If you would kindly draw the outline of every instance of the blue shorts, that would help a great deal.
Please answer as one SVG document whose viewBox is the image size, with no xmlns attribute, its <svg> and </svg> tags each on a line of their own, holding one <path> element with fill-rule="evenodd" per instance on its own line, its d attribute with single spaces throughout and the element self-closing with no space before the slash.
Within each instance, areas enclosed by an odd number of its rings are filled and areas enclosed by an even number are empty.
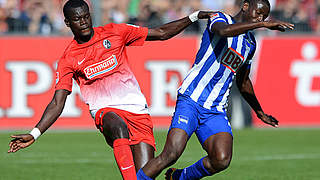
<svg viewBox="0 0 320 180">
<path fill-rule="evenodd" d="M 180 94 L 177 99 L 174 115 L 173 115 L 169 132 L 173 128 L 178 128 L 184 130 L 188 134 L 189 138 L 195 132 L 201 144 L 203 144 L 207 138 L 215 134 L 222 132 L 228 132 L 233 136 L 231 127 L 227 117 L 225 111 L 223 112 L 212 110 L 207 109 L 195 102 L 189 97 L 184 96 Z"/>
</svg>

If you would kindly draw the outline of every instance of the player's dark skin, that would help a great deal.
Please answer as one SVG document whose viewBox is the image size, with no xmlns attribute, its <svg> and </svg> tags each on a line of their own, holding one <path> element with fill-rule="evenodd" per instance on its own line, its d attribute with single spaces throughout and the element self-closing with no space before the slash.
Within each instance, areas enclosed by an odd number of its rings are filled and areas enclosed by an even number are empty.
<svg viewBox="0 0 320 180">
<path fill-rule="evenodd" d="M 215 23 L 212 27 L 212 32 L 218 33 L 220 36 L 229 37 L 239 35 L 245 33 L 250 30 L 263 27 L 273 30 L 283 31 L 286 29 L 293 29 L 294 25 L 282 21 L 272 20 L 264 21 L 268 16 L 270 11 L 270 7 L 262 1 L 257 0 L 252 3 L 245 2 L 242 7 L 241 11 L 234 17 L 237 23 L 229 25 L 229 24 L 222 22 Z M 188 139 L 188 134 L 183 130 L 178 128 L 174 128 L 169 131 L 164 148 L 160 155 L 148 162 L 143 168 L 144 173 L 151 178 L 155 178 L 160 174 L 162 170 L 174 164 L 182 154 L 186 146 Z M 233 138 L 228 132 L 222 132 L 211 136 L 203 143 L 203 149 L 209 154 L 203 159 L 204 166 L 210 173 L 215 174 L 227 168 L 231 162 L 232 154 Z M 251 81 L 249 77 L 250 69 L 241 68 L 236 77 L 236 83 L 242 95 L 256 113 L 257 117 L 265 123 L 274 127 L 278 127 L 278 121 L 273 117 L 264 113 L 255 95 Z M 167 179 L 169 179 L 169 175 L 167 174 Z"/>
<path fill-rule="evenodd" d="M 68 12 L 65 18 L 65 24 L 70 28 L 74 35 L 74 39 L 80 44 L 87 42 L 91 39 L 94 33 L 90 13 L 87 7 L 83 6 L 75 8 L 71 8 Z M 56 90 L 52 99 L 45 110 L 40 120 L 36 126 L 42 134 L 58 119 L 64 107 L 67 97 L 71 92 L 64 90 Z M 123 119 L 121 118 L 115 113 L 111 111 L 107 113 L 103 116 L 103 130 L 102 132 L 108 144 L 112 146 L 115 139 L 124 138 L 129 138 L 129 134 L 127 126 Z M 192 23 L 188 17 L 186 17 L 181 19 L 161 26 L 153 29 L 148 29 L 147 41 L 166 40 L 176 35 Z M 131 146 L 136 170 L 141 168 L 145 165 L 147 161 L 154 157 L 154 148 L 150 145 L 142 142 Z M 29 146 L 35 142 L 34 138 L 29 134 L 12 135 L 13 140 L 9 144 L 10 148 L 8 152 L 16 152 L 21 149 Z M 202 19 L 209 18 L 213 12 L 208 12 L 200 11 L 197 18 Z"/>
</svg>

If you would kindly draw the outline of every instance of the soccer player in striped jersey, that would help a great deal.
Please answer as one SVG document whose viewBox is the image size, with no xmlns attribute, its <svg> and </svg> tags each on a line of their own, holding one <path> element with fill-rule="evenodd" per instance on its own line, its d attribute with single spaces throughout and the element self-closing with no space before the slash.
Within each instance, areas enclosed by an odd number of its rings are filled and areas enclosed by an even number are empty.
<svg viewBox="0 0 320 180">
<path fill-rule="evenodd" d="M 227 104 L 227 99 L 233 78 L 236 77 L 236 82 L 242 95 L 256 113 L 257 117 L 265 123 L 275 127 L 278 125 L 278 121 L 273 117 L 264 113 L 254 93 L 251 81 L 249 78 L 251 63 L 256 47 L 256 42 L 254 36 L 251 30 L 264 27 L 273 30 L 283 31 L 286 29 L 293 29 L 294 25 L 289 23 L 272 20 L 264 20 L 269 16 L 270 6 L 268 0 L 244 0 L 240 11 L 236 16 L 232 17 L 226 14 L 219 12 L 213 15 L 208 22 L 207 27 L 203 34 L 201 46 L 197 54 L 194 64 L 178 90 L 178 95 L 175 112 L 173 116 L 165 146 L 161 154 L 147 163 L 138 173 L 138 179 L 148 179 L 155 178 L 165 168 L 176 162 L 183 152 L 191 135 L 195 132 L 202 146 L 208 155 L 202 158 L 194 164 L 184 169 L 176 169 L 170 168 L 166 174 L 166 179 L 183 179 L 188 180 L 195 179 L 199 179 L 206 176 L 210 176 L 223 170 L 229 166 L 232 155 L 233 137 L 231 128 L 225 111 Z"/>
</svg>

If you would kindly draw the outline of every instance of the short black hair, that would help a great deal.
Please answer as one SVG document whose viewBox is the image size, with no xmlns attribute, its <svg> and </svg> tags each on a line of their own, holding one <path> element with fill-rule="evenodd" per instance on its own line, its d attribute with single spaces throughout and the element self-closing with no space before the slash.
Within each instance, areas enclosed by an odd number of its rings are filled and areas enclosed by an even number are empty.
<svg viewBox="0 0 320 180">
<path fill-rule="evenodd" d="M 250 4 L 248 5 L 252 5 L 254 3 L 260 2 L 265 3 L 270 9 L 271 7 L 269 0 L 243 0 L 243 4 L 244 3 L 246 2 Z"/>
<path fill-rule="evenodd" d="M 85 2 L 87 1 L 81 0 L 69 0 L 64 4 L 63 11 L 65 18 L 68 18 L 68 14 L 72 8 L 82 7 L 83 6 L 87 8 L 89 11 L 89 7 L 87 3 Z"/>
</svg>

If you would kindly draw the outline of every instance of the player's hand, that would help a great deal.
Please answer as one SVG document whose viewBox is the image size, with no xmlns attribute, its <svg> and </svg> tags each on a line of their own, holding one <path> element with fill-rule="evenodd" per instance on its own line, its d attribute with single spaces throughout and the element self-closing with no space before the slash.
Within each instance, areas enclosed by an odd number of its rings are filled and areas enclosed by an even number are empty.
<svg viewBox="0 0 320 180">
<path fill-rule="evenodd" d="M 293 30 L 294 28 L 294 24 L 289 23 L 281 21 L 275 20 L 266 20 L 268 21 L 264 21 L 264 27 L 265 27 L 271 30 L 277 30 L 283 32 L 288 29 Z"/>
<path fill-rule="evenodd" d="M 264 114 L 261 115 L 257 117 L 259 118 L 265 123 L 270 125 L 274 127 L 278 127 L 278 125 L 279 121 L 274 118 L 273 116 L 266 114 L 262 113 Z"/>
<path fill-rule="evenodd" d="M 201 19 L 206 19 L 210 18 L 213 14 L 218 13 L 215 11 L 200 11 L 198 15 L 198 18 Z"/>
<path fill-rule="evenodd" d="M 35 142 L 35 140 L 32 135 L 28 134 L 21 134 L 17 135 L 12 135 L 11 138 L 15 138 L 9 143 L 10 150 L 9 148 L 8 153 L 16 152 L 21 149 L 25 148 L 29 146 Z"/>
</svg>

